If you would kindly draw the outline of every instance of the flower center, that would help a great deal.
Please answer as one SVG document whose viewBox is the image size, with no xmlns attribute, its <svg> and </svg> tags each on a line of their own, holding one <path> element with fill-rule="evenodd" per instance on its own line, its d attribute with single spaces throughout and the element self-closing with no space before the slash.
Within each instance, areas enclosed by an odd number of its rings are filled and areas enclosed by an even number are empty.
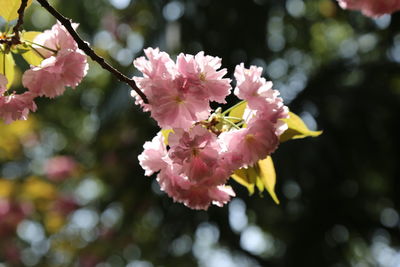
<svg viewBox="0 0 400 267">
<path fill-rule="evenodd" d="M 199 78 L 201 81 L 205 81 L 206 79 L 206 74 L 203 72 L 201 72 L 199 76 Z"/>
</svg>

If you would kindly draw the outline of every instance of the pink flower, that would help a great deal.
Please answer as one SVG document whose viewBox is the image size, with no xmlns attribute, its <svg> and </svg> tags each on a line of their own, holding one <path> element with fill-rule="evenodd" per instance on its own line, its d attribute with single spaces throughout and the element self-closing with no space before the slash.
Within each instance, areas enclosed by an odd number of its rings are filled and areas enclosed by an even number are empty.
<svg viewBox="0 0 400 267">
<path fill-rule="evenodd" d="M 45 96 L 52 98 L 63 94 L 66 86 L 74 88 L 80 83 L 82 79 L 87 73 L 88 67 L 86 56 L 78 47 L 76 43 L 67 31 L 61 24 L 57 23 L 52 28 L 39 35 L 35 38 L 34 42 L 50 49 L 34 46 L 45 59 L 41 63 L 39 67 L 31 66 L 31 69 L 25 72 L 22 79 L 23 85 L 32 92 L 40 96 Z M 72 24 L 76 28 L 78 24 Z M 50 51 L 51 49 L 57 52 Z"/>
<path fill-rule="evenodd" d="M 231 88 L 230 84 L 231 80 L 227 78 L 223 78 L 227 73 L 226 69 L 217 70 L 221 67 L 221 59 L 217 57 L 205 56 L 203 52 L 199 52 L 196 56 L 180 54 L 177 59 L 177 66 L 179 73 L 186 81 L 188 89 L 198 96 L 198 97 L 207 99 L 210 101 L 215 101 L 221 103 L 226 103 L 225 99 L 230 93 Z"/>
<path fill-rule="evenodd" d="M 164 52 L 160 52 L 158 48 L 154 49 L 152 48 L 148 48 L 144 50 L 145 54 L 148 59 L 144 57 L 140 57 L 134 60 L 134 65 L 137 69 L 143 73 L 143 77 L 133 77 L 133 78 L 138 86 L 144 93 L 147 96 L 152 93 L 152 82 L 159 80 L 172 80 L 176 75 L 176 68 L 175 64 L 171 59 L 168 54 Z M 140 96 L 138 96 L 136 92 L 132 90 L 130 95 L 136 99 L 136 104 L 142 106 L 145 111 L 149 111 L 151 107 L 150 105 L 145 105 L 143 101 Z"/>
<path fill-rule="evenodd" d="M 271 100 L 274 101 L 279 94 L 279 92 L 272 89 L 272 81 L 267 81 L 261 77 L 262 72 L 262 68 L 260 67 L 251 66 L 249 70 L 245 68 L 243 63 L 236 66 L 234 75 L 237 81 L 237 85 L 234 92 L 239 98 L 247 101 L 249 108 L 256 110 L 260 109 L 264 109 L 267 102 Z"/>
<path fill-rule="evenodd" d="M 224 184 L 232 171 L 221 156 L 222 148 L 218 142 L 217 136 L 200 125 L 196 125 L 187 132 L 179 129 L 169 136 L 169 141 L 170 149 L 168 154 L 171 160 L 176 164 L 182 166 L 182 173 L 186 175 L 190 181 L 205 185 L 219 185 Z"/>
<path fill-rule="evenodd" d="M 52 26 L 51 30 L 47 30 L 40 34 L 36 36 L 33 42 L 37 44 L 42 45 L 40 46 L 34 45 L 34 47 L 40 54 L 46 58 L 53 56 L 53 52 L 49 50 L 50 49 L 57 51 L 75 51 L 79 48 L 77 44 L 73 38 L 66 29 L 60 22 L 58 22 Z M 76 23 L 72 23 L 73 28 L 76 29 L 80 25 Z M 46 49 L 42 47 L 43 46 L 49 49 Z"/>
<path fill-rule="evenodd" d="M 8 124 L 16 120 L 26 120 L 28 116 L 30 111 L 34 112 L 37 108 L 33 100 L 35 95 L 29 92 L 26 92 L 22 94 L 16 94 L 14 93 L 10 95 L 6 96 L 0 95 L 0 118 L 4 118 L 3 119 L 7 125 Z"/>
<path fill-rule="evenodd" d="M 389 14 L 400 10 L 400 0 L 338 0 L 340 6 L 344 9 L 361 10 L 364 15 L 372 17 L 377 17 L 385 14 Z"/>
<path fill-rule="evenodd" d="M 53 98 L 64 93 L 66 86 L 74 88 L 80 83 L 82 79 L 87 73 L 88 67 L 85 54 L 79 50 L 75 51 L 58 52 L 57 56 L 52 56 L 42 61 L 41 65 L 37 67 L 33 67 L 25 72 L 22 79 L 23 85 L 29 89 L 32 92 L 40 96 L 46 96 L 50 98 Z"/>
<path fill-rule="evenodd" d="M 198 98 L 194 94 L 186 93 L 182 88 L 184 85 L 182 79 L 175 79 L 173 80 L 156 80 L 152 82 L 151 90 L 147 90 L 146 96 L 148 97 L 150 103 L 149 105 L 152 117 L 157 121 L 158 125 L 162 128 L 181 128 L 188 129 L 196 122 L 208 118 L 210 111 L 209 102 Z"/>
<path fill-rule="evenodd" d="M 164 191 L 177 202 L 179 202 L 193 209 L 202 209 L 206 210 L 212 204 L 219 206 L 222 206 L 231 200 L 229 199 L 235 195 L 232 189 L 227 186 L 202 186 L 192 182 L 184 175 L 178 175 L 179 171 L 174 170 L 175 166 L 171 166 L 161 171 L 158 176 L 157 179 L 160 184 L 162 190 Z"/>
<path fill-rule="evenodd" d="M 56 156 L 54 157 L 49 159 L 45 162 L 44 169 L 46 175 L 50 180 L 57 181 L 62 181 L 66 179 L 71 177 L 76 170 L 77 168 L 77 164 L 75 160 L 71 157 L 69 156 Z"/>
<path fill-rule="evenodd" d="M 176 68 L 175 64 L 171 59 L 168 54 L 164 52 L 160 52 L 158 48 L 152 49 L 154 48 L 148 48 L 144 50 L 145 54 L 148 59 L 144 57 L 140 57 L 134 60 L 134 65 L 137 69 L 143 73 L 144 78 L 148 78 L 153 80 L 166 79 L 173 79 L 176 75 Z"/>
<path fill-rule="evenodd" d="M 221 134 L 220 137 L 227 146 L 227 150 L 226 157 L 230 158 L 235 168 L 238 168 L 250 166 L 254 164 L 259 160 L 263 159 L 268 155 L 275 151 L 279 143 L 279 139 L 275 132 L 274 124 L 266 120 L 261 121 L 257 121 L 257 123 L 253 123 L 250 127 Z"/>
<path fill-rule="evenodd" d="M 246 70 L 243 64 L 236 67 L 235 76 L 237 80 L 236 95 L 248 102 L 242 121 L 234 122 L 235 118 L 229 118 L 218 110 L 210 116 L 209 102 L 212 100 L 222 102 L 230 91 L 229 79 L 224 79 L 227 70 L 218 70 L 221 66 L 219 58 L 206 56 L 201 52 L 195 56 L 179 54 L 176 65 L 166 54 L 156 49 L 145 49 L 148 60 L 143 57 L 135 60 L 135 66 L 143 72 L 143 77 L 134 77 L 140 89 L 144 91 L 150 103 L 137 102 L 146 110 L 150 111 L 152 116 L 162 128 L 173 128 L 168 138 L 168 146 L 164 145 L 164 140 L 160 132 L 151 142 L 145 142 L 143 153 L 139 156 L 139 160 L 147 176 L 159 171 L 157 179 L 162 190 L 176 201 L 194 209 L 206 209 L 212 204 L 219 206 L 226 204 L 234 194 L 233 190 L 225 185 L 233 171 L 240 168 L 250 166 L 274 152 L 279 143 L 279 137 L 287 128 L 287 124 L 280 119 L 288 118 L 288 110 L 279 96 L 279 92 L 272 89 L 272 83 L 261 77 L 262 69 L 252 66 Z M 239 129 L 244 124 L 246 128 Z"/>
<path fill-rule="evenodd" d="M 217 101 L 225 104 L 225 98 L 229 93 L 231 88 L 229 84 L 230 80 L 222 78 L 226 73 L 226 69 L 218 70 L 221 65 L 221 59 L 214 57 L 206 56 L 201 52 L 195 56 L 189 55 L 179 55 L 176 65 L 165 52 L 161 52 L 157 49 L 147 48 L 145 52 L 147 59 L 143 57 L 138 58 L 134 62 L 135 67 L 143 73 L 143 77 L 133 77 L 139 89 L 142 90 L 149 100 L 149 104 L 144 104 L 135 91 L 131 92 L 132 97 L 136 98 L 136 104 L 140 104 L 145 111 L 150 111 L 152 116 L 158 123 L 161 128 L 179 128 L 188 129 L 195 123 L 199 121 L 204 120 L 210 115 L 210 101 Z"/>
<path fill-rule="evenodd" d="M 138 158 L 140 164 L 145 171 L 145 175 L 148 176 L 152 175 L 155 172 L 159 171 L 167 166 L 167 163 L 165 158 L 167 155 L 167 151 L 166 146 L 164 142 L 164 137 L 160 131 L 152 140 L 151 142 L 145 142 L 144 147 L 144 151 L 140 154 Z"/>
</svg>

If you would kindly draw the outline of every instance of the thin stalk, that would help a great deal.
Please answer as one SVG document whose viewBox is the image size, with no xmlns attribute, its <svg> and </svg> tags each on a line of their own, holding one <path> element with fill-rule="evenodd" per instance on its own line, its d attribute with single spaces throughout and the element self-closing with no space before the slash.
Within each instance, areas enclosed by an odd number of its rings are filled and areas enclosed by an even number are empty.
<svg viewBox="0 0 400 267">
<path fill-rule="evenodd" d="M 56 54 L 58 53 L 58 51 L 45 46 L 39 44 L 28 40 L 24 40 L 24 41 L 29 43 L 33 45 L 35 45 L 47 50 L 52 52 Z M 32 46 L 31 46 L 32 48 L 34 47 Z"/>
</svg>

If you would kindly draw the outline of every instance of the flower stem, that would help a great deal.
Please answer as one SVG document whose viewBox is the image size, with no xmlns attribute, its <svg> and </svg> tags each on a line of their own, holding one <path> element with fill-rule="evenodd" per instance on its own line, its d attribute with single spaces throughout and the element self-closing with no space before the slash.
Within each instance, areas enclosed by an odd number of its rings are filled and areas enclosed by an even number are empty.
<svg viewBox="0 0 400 267">
<path fill-rule="evenodd" d="M 58 51 L 54 49 L 44 46 L 34 42 L 27 40 L 23 40 L 26 42 L 30 43 L 31 45 L 35 45 L 47 50 L 52 52 L 56 54 L 57 52 L 58 54 Z M 32 48 L 34 47 L 32 46 L 31 46 Z"/>
</svg>

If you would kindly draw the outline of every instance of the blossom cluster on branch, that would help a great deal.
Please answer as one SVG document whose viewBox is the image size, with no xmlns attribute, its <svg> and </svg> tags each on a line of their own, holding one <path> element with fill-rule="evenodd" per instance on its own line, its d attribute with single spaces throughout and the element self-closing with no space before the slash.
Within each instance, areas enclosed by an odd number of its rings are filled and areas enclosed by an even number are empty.
<svg viewBox="0 0 400 267">
<path fill-rule="evenodd" d="M 63 26 L 59 22 L 50 29 L 39 34 L 32 40 L 24 39 L 24 33 L 20 44 L 14 46 L 19 46 L 28 47 L 28 52 L 24 50 L 24 53 L 31 53 L 30 56 L 23 56 L 30 65 L 30 69 L 26 70 L 22 77 L 22 83 L 28 90 L 22 93 L 10 92 L 7 89 L 10 85 L 12 81 L 8 81 L 6 77 L 10 69 L 3 68 L 4 73 L 0 73 L 0 117 L 7 123 L 17 120 L 26 120 L 30 111 L 36 111 L 37 107 L 34 101 L 36 97 L 43 97 L 53 98 L 64 93 L 66 87 L 70 87 L 75 88 L 86 74 L 88 69 L 87 57 L 78 47 L 76 42 Z M 1 51 L 4 55 L 11 50 L 17 50 L 13 47 L 8 47 L 6 43 L 2 45 Z M 73 24 L 75 29 L 79 24 Z"/>
<path fill-rule="evenodd" d="M 157 179 L 162 189 L 177 202 L 181 202 L 192 209 L 206 209 L 212 204 L 221 206 L 228 202 L 235 193 L 226 183 L 232 173 L 238 169 L 251 166 L 270 155 L 279 145 L 279 137 L 287 128 L 287 124 L 282 119 L 288 118 L 288 111 L 277 91 L 272 89 L 272 83 L 261 77 L 263 68 L 252 66 L 247 70 L 243 64 L 236 66 L 234 75 L 237 82 L 234 94 L 248 103 L 244 116 L 240 118 L 229 116 L 228 111 L 222 112 L 219 107 L 211 115 L 210 101 L 225 103 L 225 97 L 231 93 L 230 79 L 223 78 L 226 73 L 226 69 L 221 69 L 221 58 L 208 56 L 201 52 L 196 55 L 179 54 L 175 63 L 166 52 L 160 52 L 159 49 L 148 48 L 144 51 L 148 59 L 141 57 L 135 60 L 134 64 L 143 73 L 143 77 L 133 78 L 148 97 L 149 103 L 145 105 L 133 90 L 132 94 L 136 99 L 136 103 L 142 106 L 144 110 L 150 111 L 151 115 L 168 134 L 158 133 L 151 142 L 144 143 L 144 152 L 138 157 L 147 177 L 158 171 Z"/>
</svg>

